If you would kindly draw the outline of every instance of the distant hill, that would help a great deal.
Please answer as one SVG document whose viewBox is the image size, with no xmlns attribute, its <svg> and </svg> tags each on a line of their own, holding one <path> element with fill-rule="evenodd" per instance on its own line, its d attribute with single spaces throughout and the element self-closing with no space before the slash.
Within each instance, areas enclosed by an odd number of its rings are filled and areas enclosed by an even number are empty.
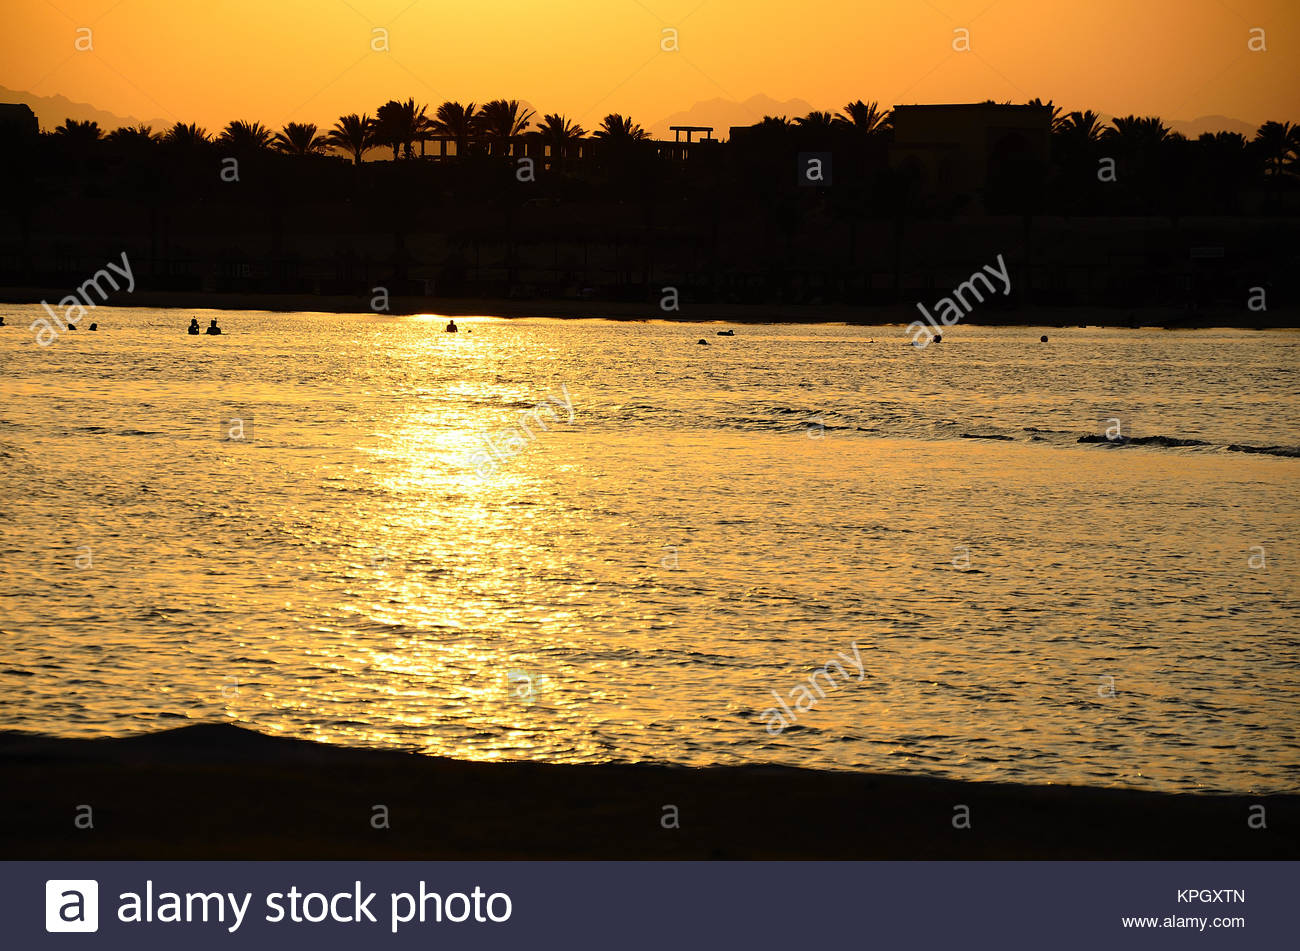
<svg viewBox="0 0 1300 951">
<path fill-rule="evenodd" d="M 1241 133 L 1247 140 L 1252 139 L 1259 125 L 1220 115 L 1209 115 L 1190 120 L 1165 120 L 1171 131 L 1180 133 L 1188 138 L 1193 139 L 1206 132 L 1215 133 L 1222 131 Z"/>
<path fill-rule="evenodd" d="M 144 124 L 152 126 L 155 131 L 163 131 L 175 124 L 171 120 L 155 118 L 142 120 L 131 116 L 119 116 L 85 103 L 74 102 L 61 95 L 45 97 L 0 86 L 0 102 L 19 103 L 28 105 L 36 115 L 42 130 L 48 131 L 62 124 L 64 120 L 69 118 L 79 121 L 95 121 L 105 133 L 120 127 Z"/>
<path fill-rule="evenodd" d="M 806 115 L 815 108 L 809 103 L 801 99 L 778 101 L 760 93 L 742 102 L 720 98 L 698 102 L 685 111 L 675 113 L 649 126 L 648 131 L 657 138 L 671 138 L 670 125 L 714 126 L 714 138 L 726 139 L 731 126 L 743 126 L 755 124 L 768 115 L 793 117 Z M 834 110 L 839 106 L 823 106 Z"/>
<path fill-rule="evenodd" d="M 1208 115 L 1189 120 L 1177 120 L 1161 117 L 1164 124 L 1173 132 L 1179 133 L 1190 139 L 1195 139 L 1204 133 L 1216 133 L 1222 131 L 1241 133 L 1248 141 L 1252 139 L 1260 123 L 1254 124 L 1242 120 L 1220 115 Z M 1100 112 L 1103 123 L 1109 125 L 1117 116 Z M 1134 114 L 1141 115 L 1148 114 L 1139 112 Z"/>
</svg>

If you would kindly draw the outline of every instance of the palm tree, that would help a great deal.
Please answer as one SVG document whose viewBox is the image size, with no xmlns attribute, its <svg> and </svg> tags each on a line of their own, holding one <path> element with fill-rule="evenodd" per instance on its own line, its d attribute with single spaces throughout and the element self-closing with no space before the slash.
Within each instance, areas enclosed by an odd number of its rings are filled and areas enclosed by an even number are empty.
<svg viewBox="0 0 1300 951">
<path fill-rule="evenodd" d="M 348 114 L 340 118 L 325 138 L 326 144 L 351 154 L 357 167 L 361 164 L 364 153 L 378 144 L 373 140 L 374 120 L 367 115 Z"/>
<path fill-rule="evenodd" d="M 857 131 L 867 136 L 876 136 L 889 130 L 892 124 L 890 111 L 880 111 L 876 100 L 868 103 L 859 100 L 845 105 L 837 119 L 842 123 L 850 125 Z"/>
<path fill-rule="evenodd" d="M 1144 147 L 1156 145 L 1166 140 L 1169 136 L 1169 130 L 1158 117 L 1139 117 L 1132 115 L 1126 117 L 1116 118 L 1112 121 L 1112 126 L 1105 130 L 1102 137 L 1106 139 L 1113 139 L 1133 147 Z"/>
<path fill-rule="evenodd" d="M 210 136 L 207 130 L 194 124 L 187 125 L 178 121 L 174 126 L 162 135 L 162 141 L 169 145 L 182 148 L 193 148 L 210 142 Z"/>
<path fill-rule="evenodd" d="M 247 152 L 256 152 L 268 149 L 272 140 L 272 132 L 259 122 L 248 122 L 241 120 L 233 120 L 226 127 L 218 138 L 218 143 L 236 151 Z"/>
<path fill-rule="evenodd" d="M 1262 165 L 1259 154 L 1241 133 L 1221 131 L 1216 133 L 1202 133 L 1196 141 L 1195 166 L 1200 178 L 1199 202 L 1220 214 L 1231 214 L 1238 207 L 1241 193 L 1258 181 Z"/>
<path fill-rule="evenodd" d="M 1063 117 L 1059 125 L 1054 124 L 1053 132 L 1064 137 L 1073 144 L 1081 146 L 1095 143 L 1101 140 L 1105 131 L 1099 115 L 1090 110 L 1074 111 Z"/>
<path fill-rule="evenodd" d="M 1121 159 L 1136 163 L 1141 182 L 1148 183 L 1157 173 L 1158 155 L 1161 148 L 1170 138 L 1169 131 L 1158 117 L 1139 117 L 1132 115 L 1113 119 L 1111 126 L 1103 130 L 1102 140 L 1114 147 Z"/>
<path fill-rule="evenodd" d="M 98 141 L 102 134 L 97 122 L 89 120 L 81 121 L 70 119 L 65 119 L 64 123 L 53 130 L 53 134 L 58 138 L 75 146 L 82 147 Z"/>
<path fill-rule="evenodd" d="M 556 164 L 562 163 L 571 144 L 584 136 L 585 132 L 580 126 L 559 114 L 548 114 L 538 125 L 543 143 L 550 146 L 552 161 Z"/>
<path fill-rule="evenodd" d="M 1064 115 L 1061 107 L 1056 107 L 1051 99 L 1046 102 L 1037 97 L 1028 101 L 1027 105 L 1047 108 L 1051 110 L 1051 131 L 1055 132 L 1060 130 L 1067 120 L 1067 116 Z"/>
<path fill-rule="evenodd" d="M 153 144 L 162 140 L 162 134 L 154 134 L 150 125 L 140 124 L 141 125 L 119 127 L 107 135 L 106 140 L 113 143 L 127 146 Z"/>
<path fill-rule="evenodd" d="M 427 115 L 428 104 L 418 105 L 412 97 L 400 105 L 404 116 L 403 123 L 409 125 L 411 138 L 404 143 L 406 158 L 414 158 L 413 143 L 419 141 L 421 148 L 421 158 L 425 153 L 425 145 L 431 134 L 431 121 Z"/>
<path fill-rule="evenodd" d="M 591 133 L 594 137 L 611 141 L 640 141 L 648 138 L 646 131 L 638 124 L 634 123 L 630 117 L 625 118 L 619 114 L 615 113 L 606 116 L 602 121 L 601 126 Z"/>
<path fill-rule="evenodd" d="M 532 121 L 536 111 L 521 107 L 518 101 L 501 99 L 488 102 L 483 106 L 478 118 L 480 130 L 488 139 L 492 140 L 508 152 L 511 140 L 522 133 Z"/>
<path fill-rule="evenodd" d="M 427 107 L 417 107 L 413 99 L 409 99 L 405 102 L 390 100 L 378 109 L 376 118 L 375 141 L 392 148 L 395 161 L 400 154 L 409 159 L 414 157 L 413 144 L 421 135 L 421 129 Z"/>
<path fill-rule="evenodd" d="M 1287 122 L 1268 121 L 1257 130 L 1253 142 L 1254 147 L 1258 150 L 1269 171 L 1270 178 L 1276 182 L 1282 174 L 1295 164 L 1296 158 L 1300 153 L 1300 127 Z"/>
<path fill-rule="evenodd" d="M 817 111 L 812 111 L 807 116 L 795 118 L 796 124 L 802 128 L 807 129 L 821 131 L 829 130 L 836 125 L 835 117 L 831 112 Z"/>
<path fill-rule="evenodd" d="M 478 129 L 478 115 L 475 103 L 472 102 L 465 106 L 458 102 L 448 101 L 438 107 L 432 123 L 432 129 L 435 134 L 452 138 L 456 146 L 456 154 L 459 159 L 466 154 L 468 143 L 476 134 Z"/>
<path fill-rule="evenodd" d="M 303 124 L 291 122 L 286 125 L 281 132 L 277 133 L 272 142 L 273 147 L 279 151 L 289 154 L 302 156 L 323 154 L 329 145 L 325 137 L 317 135 L 317 125 L 309 123 Z"/>
</svg>

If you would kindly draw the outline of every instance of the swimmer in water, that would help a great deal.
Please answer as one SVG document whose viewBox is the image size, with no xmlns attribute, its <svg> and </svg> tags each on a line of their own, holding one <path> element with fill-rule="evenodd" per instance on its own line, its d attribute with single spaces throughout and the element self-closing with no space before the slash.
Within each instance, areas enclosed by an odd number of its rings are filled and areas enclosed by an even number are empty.
<svg viewBox="0 0 1300 951">
<path fill-rule="evenodd" d="M 191 335 L 199 335 L 201 331 L 197 318 L 192 318 L 191 322 L 188 328 L 187 333 Z"/>
<path fill-rule="evenodd" d="M 451 333 L 458 332 L 458 328 L 459 329 L 455 323 L 454 319 L 451 319 L 445 328 L 445 332 Z"/>
<path fill-rule="evenodd" d="M 212 318 L 209 326 L 206 330 L 206 335 L 220 335 L 222 332 L 221 328 L 217 326 L 217 318 Z"/>
</svg>

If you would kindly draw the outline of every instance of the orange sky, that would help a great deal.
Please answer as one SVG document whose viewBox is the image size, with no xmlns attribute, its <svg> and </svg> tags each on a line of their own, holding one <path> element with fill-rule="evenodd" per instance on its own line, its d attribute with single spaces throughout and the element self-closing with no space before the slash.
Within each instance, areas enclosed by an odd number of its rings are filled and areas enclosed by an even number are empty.
<svg viewBox="0 0 1300 951">
<path fill-rule="evenodd" d="M 1290 0 L 784 0 L 256 0 L 7 0 L 0 42 L 0 85 L 44 96 L 60 94 L 125 116 L 191 121 L 216 129 L 232 118 L 256 119 L 277 128 L 291 120 L 330 125 L 341 112 L 373 111 L 385 99 L 414 97 L 419 102 L 523 98 L 542 111 L 561 111 L 591 129 L 607 111 L 622 111 L 647 125 L 715 96 L 742 101 L 759 92 L 832 110 L 855 98 L 893 103 L 1052 98 L 1059 105 L 1113 114 L 1144 113 L 1177 120 L 1217 113 L 1255 123 L 1268 118 L 1300 121 L 1300 2 Z M 78 53 L 73 43 L 82 27 L 90 27 L 94 51 Z M 1263 27 L 1267 52 L 1248 51 L 1250 28 Z M 370 50 L 374 27 L 388 30 L 389 52 Z M 970 30 L 970 53 L 952 50 L 958 28 Z M 661 51 L 665 27 L 678 30 L 678 51 Z"/>
</svg>

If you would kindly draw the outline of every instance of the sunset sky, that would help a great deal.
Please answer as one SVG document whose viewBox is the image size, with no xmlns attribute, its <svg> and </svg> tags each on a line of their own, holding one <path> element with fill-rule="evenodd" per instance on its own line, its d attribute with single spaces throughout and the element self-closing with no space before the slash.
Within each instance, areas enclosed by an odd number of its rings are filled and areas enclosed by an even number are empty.
<svg viewBox="0 0 1300 951">
<path fill-rule="evenodd" d="M 1293 0 L 832 0 L 800 4 L 779 0 L 413 0 L 174 0 L 9 0 L 0 45 L 0 85 L 42 96 L 60 95 L 123 115 L 220 127 L 233 118 L 257 119 L 276 128 L 291 120 L 329 125 L 342 112 L 373 112 L 385 99 L 414 97 L 418 102 L 519 98 L 543 112 L 560 111 L 591 129 L 607 111 L 621 111 L 648 125 L 716 96 L 741 101 L 759 93 L 834 110 L 854 98 L 894 103 L 1050 98 L 1068 109 L 1088 107 L 1107 114 L 1158 114 L 1170 120 L 1220 114 L 1251 122 L 1300 119 L 1300 6 Z M 1263 28 L 1267 52 L 1247 50 L 1253 27 Z M 78 28 L 91 28 L 92 52 L 75 50 Z M 970 30 L 970 52 L 953 51 L 957 29 Z M 664 51 L 666 29 L 678 30 L 678 51 Z M 387 29 L 389 52 L 371 50 L 383 38 L 374 28 Z"/>
</svg>

